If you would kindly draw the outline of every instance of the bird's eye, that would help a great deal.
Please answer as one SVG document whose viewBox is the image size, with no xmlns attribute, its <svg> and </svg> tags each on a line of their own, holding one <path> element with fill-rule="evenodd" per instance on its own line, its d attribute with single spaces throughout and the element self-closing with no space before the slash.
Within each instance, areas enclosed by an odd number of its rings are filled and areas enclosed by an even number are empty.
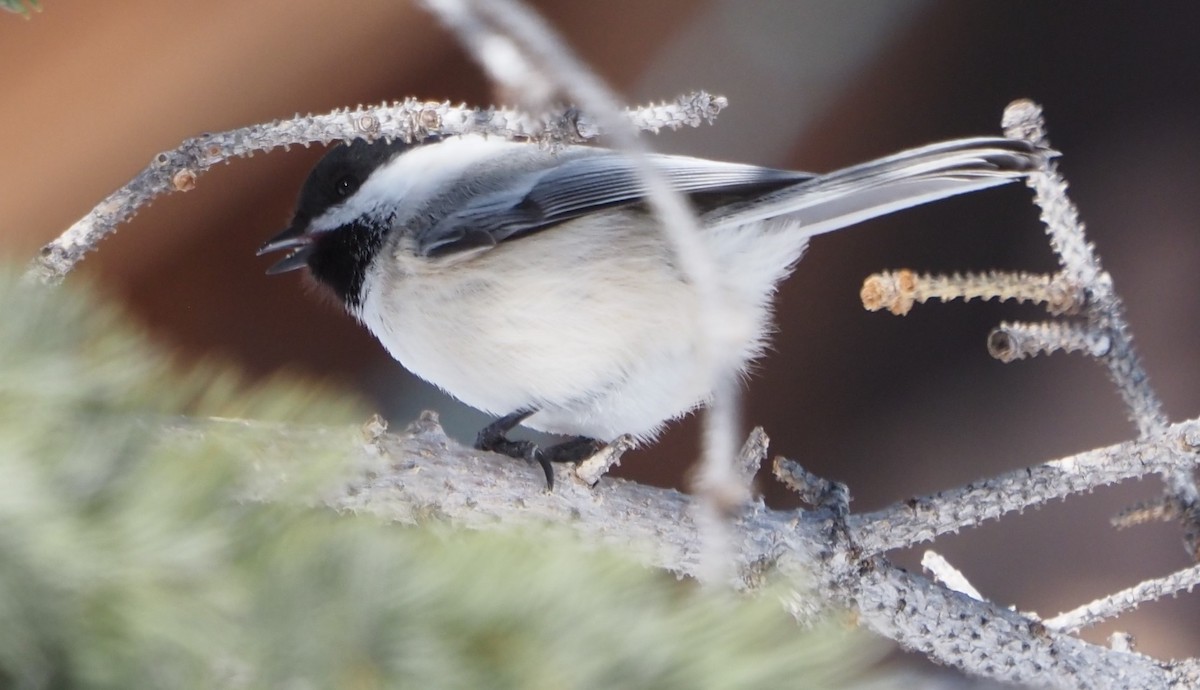
<svg viewBox="0 0 1200 690">
<path fill-rule="evenodd" d="M 343 198 L 354 192 L 359 187 L 359 180 L 353 175 L 347 174 L 337 179 L 334 186 L 336 195 Z"/>
</svg>

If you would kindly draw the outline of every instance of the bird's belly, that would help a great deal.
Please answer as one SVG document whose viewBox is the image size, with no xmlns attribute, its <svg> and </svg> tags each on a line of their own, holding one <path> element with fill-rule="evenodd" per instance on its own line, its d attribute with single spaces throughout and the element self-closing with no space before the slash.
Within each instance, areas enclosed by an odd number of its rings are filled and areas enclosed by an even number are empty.
<svg viewBox="0 0 1200 690">
<path fill-rule="evenodd" d="M 427 281 L 400 281 L 387 293 L 369 289 L 362 316 L 366 325 L 404 367 L 469 405 L 498 416 L 529 407 L 540 410 L 525 425 L 549 432 L 610 439 L 626 432 L 649 438 L 666 420 L 687 412 L 706 397 L 709 387 L 697 360 L 694 291 L 663 270 L 659 276 L 640 275 L 638 284 L 558 271 L 535 274 L 536 269 L 508 269 L 481 279 L 475 271 L 473 277 L 450 281 L 440 289 L 430 289 Z"/>
<path fill-rule="evenodd" d="M 763 275 L 762 286 L 749 291 L 724 291 L 733 299 L 718 316 L 724 341 L 705 349 L 701 318 L 711 318 L 713 305 L 700 305 L 696 289 L 678 275 L 663 238 L 657 233 L 630 235 L 615 243 L 613 234 L 623 230 L 609 226 L 598 233 L 545 231 L 536 242 L 513 240 L 458 264 L 408 263 L 406 275 L 368 277 L 360 318 L 399 362 L 416 374 L 469 405 L 497 416 L 528 408 L 539 410 L 524 423 L 537 430 L 609 440 L 623 434 L 652 439 L 666 423 L 708 400 L 716 376 L 741 371 L 760 350 L 769 315 L 769 293 L 778 275 Z"/>
</svg>

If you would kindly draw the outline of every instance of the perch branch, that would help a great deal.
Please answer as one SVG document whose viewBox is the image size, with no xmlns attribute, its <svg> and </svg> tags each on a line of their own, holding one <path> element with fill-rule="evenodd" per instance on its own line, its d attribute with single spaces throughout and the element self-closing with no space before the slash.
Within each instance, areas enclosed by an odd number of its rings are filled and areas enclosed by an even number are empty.
<svg viewBox="0 0 1200 690">
<path fill-rule="evenodd" d="M 315 448 L 342 443 L 353 471 L 323 493 L 322 502 L 339 510 L 371 514 L 407 525 L 435 520 L 471 529 L 509 529 L 525 525 L 545 525 L 570 530 L 589 542 L 616 547 L 647 564 L 693 578 L 704 575 L 705 535 L 693 516 L 695 499 L 673 490 L 662 489 L 604 477 L 594 488 L 570 477 L 564 468 L 553 494 L 538 490 L 536 468 L 459 445 L 445 435 L 434 415 L 427 413 L 402 434 L 385 433 L 376 426 L 357 442 L 344 430 L 249 426 L 244 423 L 210 422 L 210 426 L 228 433 L 255 433 L 258 480 L 252 495 L 269 500 L 294 473 L 290 459 L 273 464 L 270 458 L 303 458 Z M 775 511 L 754 500 L 741 507 L 728 524 L 736 540 L 736 569 L 730 584 L 739 589 L 753 589 L 766 562 L 798 590 L 786 604 L 805 623 L 832 604 L 848 607 L 871 629 L 940 661 L 976 674 L 1013 682 L 1076 688 L 1117 687 L 1116 678 L 1132 687 L 1185 687 L 1196 667 L 1190 663 L 1161 663 L 1141 655 L 1107 649 L 1052 630 L 1040 622 L 993 603 L 961 595 L 857 549 L 854 540 L 830 541 L 829 509 Z M 1186 423 L 1193 435 L 1200 434 L 1200 421 Z M 277 437 L 277 445 L 262 439 L 264 433 Z"/>
</svg>

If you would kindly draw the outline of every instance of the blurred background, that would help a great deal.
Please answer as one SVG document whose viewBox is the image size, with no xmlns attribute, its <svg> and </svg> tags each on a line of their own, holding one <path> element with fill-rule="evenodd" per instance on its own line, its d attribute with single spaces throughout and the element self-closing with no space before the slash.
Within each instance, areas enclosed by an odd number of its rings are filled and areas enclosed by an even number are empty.
<svg viewBox="0 0 1200 690">
<path fill-rule="evenodd" d="M 1000 112 L 1013 98 L 1030 97 L 1044 104 L 1052 140 L 1091 235 L 1123 298 L 1147 368 L 1173 420 L 1199 415 L 1200 259 L 1200 42 L 1200 3 L 960 3 L 947 0 L 895 0 L 891 2 L 630 0 L 534 3 L 588 63 L 633 104 L 703 89 L 728 96 L 731 105 L 714 126 L 652 139 L 659 150 L 821 172 L 947 137 L 999 133 Z M 1013 186 L 914 210 L 817 239 L 778 298 L 779 334 L 747 388 L 744 421 L 767 428 L 773 453 L 786 454 L 821 475 L 847 482 L 859 511 L 1135 436 L 1100 366 L 1063 355 L 1005 366 L 988 358 L 983 341 L 1000 319 L 1041 318 L 1038 310 L 993 304 L 926 305 L 904 318 L 862 311 L 857 295 L 864 276 L 881 269 L 1050 271 L 1056 267 L 1026 190 Z M 0 220 L 0 255 L 22 263 L 153 158 L 197 133 L 406 96 L 487 105 L 496 94 L 448 33 L 405 0 L 335 3 L 300 0 L 88 3 L 48 0 L 31 20 L 0 13 Z M 316 148 L 258 156 L 209 172 L 194 192 L 159 199 L 85 261 L 79 272 L 128 308 L 181 363 L 221 359 L 256 377 L 287 371 L 359 391 L 398 426 L 426 408 L 439 409 L 450 433 L 467 442 L 486 420 L 409 377 L 368 334 L 311 289 L 297 273 L 268 279 L 254 249 L 286 223 L 300 183 L 322 152 Z M 1176 525 L 1150 525 L 1116 533 L 1106 523 L 1112 514 L 1161 488 L 1152 480 L 1104 490 L 937 541 L 935 546 L 989 598 L 1048 616 L 1188 564 Z M 1086 636 L 1100 642 L 1115 628 L 1134 632 L 1140 648 L 1159 657 L 1200 653 L 1200 596 L 1151 604 Z M 695 418 L 676 423 L 660 443 L 627 456 L 617 475 L 680 488 L 697 450 Z M 764 472 L 759 484 L 773 507 L 796 505 Z M 920 549 L 893 557 L 917 569 Z"/>
</svg>

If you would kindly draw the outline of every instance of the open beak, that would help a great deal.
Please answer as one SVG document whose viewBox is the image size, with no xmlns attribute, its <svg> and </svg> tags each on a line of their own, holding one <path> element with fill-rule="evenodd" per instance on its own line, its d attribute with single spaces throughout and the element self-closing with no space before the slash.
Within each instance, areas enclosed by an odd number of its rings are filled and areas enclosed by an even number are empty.
<svg viewBox="0 0 1200 690">
<path fill-rule="evenodd" d="M 313 236 L 305 232 L 305 227 L 294 224 L 272 238 L 256 251 L 256 255 L 261 256 L 265 254 L 281 250 L 293 249 L 289 254 L 269 268 L 266 273 L 272 275 L 283 273 L 302 268 L 306 266 L 308 257 L 311 253 Z"/>
</svg>

